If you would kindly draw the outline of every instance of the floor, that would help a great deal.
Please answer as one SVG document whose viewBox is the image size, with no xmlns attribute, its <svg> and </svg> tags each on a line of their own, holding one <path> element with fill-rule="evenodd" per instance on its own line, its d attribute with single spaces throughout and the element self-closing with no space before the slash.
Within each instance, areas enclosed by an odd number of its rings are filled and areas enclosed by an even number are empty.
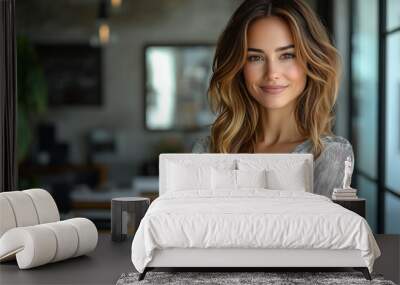
<svg viewBox="0 0 400 285">
<path fill-rule="evenodd" d="M 130 272 L 135 271 L 130 259 L 130 252 L 131 240 L 118 243 L 111 241 L 111 235 L 103 233 L 99 235 L 99 242 L 96 250 L 87 256 L 83 256 L 27 270 L 19 270 L 15 261 L 0 264 L 0 285 L 17 284 L 115 284 L 121 274 L 125 272 Z M 400 235 L 377 235 L 376 239 L 383 255 L 375 261 L 374 272 L 383 274 L 385 278 L 393 281 L 398 284 L 400 283 Z"/>
<path fill-rule="evenodd" d="M 9 262 L 0 264 L 0 285 L 19 284 L 115 284 L 122 273 L 127 272 L 131 272 L 135 270 L 130 259 L 130 251 L 131 241 L 127 241 L 118 243 L 111 241 L 111 235 L 107 234 L 99 234 L 99 239 L 97 249 L 88 255 L 62 261 L 27 270 L 19 270 L 15 262 Z"/>
</svg>

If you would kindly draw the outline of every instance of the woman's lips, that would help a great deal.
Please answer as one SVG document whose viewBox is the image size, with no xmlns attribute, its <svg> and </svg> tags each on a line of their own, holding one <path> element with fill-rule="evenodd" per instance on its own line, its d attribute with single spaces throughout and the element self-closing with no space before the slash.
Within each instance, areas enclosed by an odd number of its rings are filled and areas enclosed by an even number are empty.
<svg viewBox="0 0 400 285">
<path fill-rule="evenodd" d="M 261 89 L 264 93 L 273 94 L 278 94 L 285 90 L 288 86 L 284 86 L 278 85 L 280 86 L 262 86 L 260 87 Z"/>
</svg>

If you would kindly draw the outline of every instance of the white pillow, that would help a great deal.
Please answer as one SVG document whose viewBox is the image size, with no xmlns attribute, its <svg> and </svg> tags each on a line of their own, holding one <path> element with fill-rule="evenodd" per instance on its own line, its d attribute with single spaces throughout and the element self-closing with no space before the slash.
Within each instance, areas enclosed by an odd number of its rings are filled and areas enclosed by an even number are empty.
<svg viewBox="0 0 400 285">
<path fill-rule="evenodd" d="M 267 188 L 267 172 L 264 168 L 263 170 L 236 170 L 237 178 L 237 187 L 240 188 Z"/>
<path fill-rule="evenodd" d="M 310 176 L 308 164 L 303 160 L 297 160 L 288 158 L 288 159 L 265 160 L 259 159 L 242 159 L 238 160 L 238 168 L 241 170 L 252 170 L 266 169 L 267 173 L 267 188 L 273 190 L 284 190 L 303 191 L 307 191 L 307 189 L 311 189 L 309 178 Z"/>
<path fill-rule="evenodd" d="M 212 184 L 211 188 L 214 190 L 221 189 L 226 189 L 235 190 L 236 188 L 236 170 L 228 169 L 217 169 L 213 167 L 211 169 L 211 178 Z"/>
<path fill-rule="evenodd" d="M 167 183 L 169 191 L 181 191 L 197 189 L 211 189 L 211 179 L 210 170 L 211 170 L 209 166 L 195 166 L 193 165 L 187 166 L 169 161 L 168 166 L 168 174 Z"/>
<path fill-rule="evenodd" d="M 218 169 L 212 168 L 211 172 L 212 190 L 224 189 L 237 190 L 243 188 L 267 188 L 267 183 L 266 170 L 240 170 Z"/>
<path fill-rule="evenodd" d="M 305 165 L 302 163 L 296 165 L 292 168 L 281 171 L 273 169 L 267 171 L 267 182 L 268 180 L 267 189 L 279 190 L 302 191 L 306 191 L 308 185 L 306 172 Z"/>
</svg>

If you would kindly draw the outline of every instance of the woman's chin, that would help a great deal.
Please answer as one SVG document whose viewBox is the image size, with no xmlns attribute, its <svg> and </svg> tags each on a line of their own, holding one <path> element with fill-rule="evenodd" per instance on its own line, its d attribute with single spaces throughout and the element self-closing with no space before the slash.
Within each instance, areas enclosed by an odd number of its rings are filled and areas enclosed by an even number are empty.
<svg viewBox="0 0 400 285">
<path fill-rule="evenodd" d="M 270 110 L 277 109 L 281 109 L 285 107 L 290 103 L 286 102 L 283 102 L 280 100 L 263 100 L 263 101 L 262 105 L 267 109 L 272 109 Z"/>
</svg>

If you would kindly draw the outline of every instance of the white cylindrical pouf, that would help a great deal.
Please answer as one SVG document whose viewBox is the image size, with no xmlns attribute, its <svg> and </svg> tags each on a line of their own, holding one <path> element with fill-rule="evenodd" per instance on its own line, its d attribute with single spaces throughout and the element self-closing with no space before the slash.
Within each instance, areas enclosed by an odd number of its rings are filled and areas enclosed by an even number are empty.
<svg viewBox="0 0 400 285">
<path fill-rule="evenodd" d="M 13 210 L 8 199 L 4 197 L 1 194 L 3 193 L 0 193 L 0 238 L 4 233 L 10 229 L 14 228 L 17 226 Z"/>
<path fill-rule="evenodd" d="M 16 256 L 18 264 L 21 269 L 26 269 L 42 265 L 50 262 L 54 257 L 56 253 L 57 247 L 56 236 L 50 229 L 38 226 L 25 227 L 22 229 L 30 233 L 25 235 L 25 247 L 23 251 L 19 252 Z"/>
<path fill-rule="evenodd" d="M 22 191 L 29 195 L 34 203 L 39 220 L 39 224 L 55 222 L 60 220 L 59 212 L 56 204 L 53 198 L 50 193 L 42 189 L 31 189 L 27 190 Z"/>
<path fill-rule="evenodd" d="M 76 231 L 71 224 L 64 221 L 58 221 L 60 222 L 47 223 L 40 226 L 46 227 L 52 230 L 56 236 L 57 246 L 56 254 L 50 262 L 56 262 L 62 260 L 67 259 L 73 256 L 77 250 L 78 246 L 78 235 Z"/>
<path fill-rule="evenodd" d="M 21 191 L 13 191 L 9 192 L 4 192 L 0 194 L 9 201 L 14 213 L 17 227 L 22 227 L 35 225 L 39 223 L 38 216 L 34 205 L 32 200 L 29 195 Z"/>
<path fill-rule="evenodd" d="M 75 228 L 78 234 L 78 248 L 76 252 L 73 256 L 74 257 L 85 254 L 95 249 L 97 245 L 98 237 L 98 232 L 96 227 L 93 222 L 87 219 L 83 218 L 74 218 L 72 219 L 66 220 L 63 222 L 69 223 Z"/>
<path fill-rule="evenodd" d="M 19 227 L 11 229 L 2 236 L 0 246 L 0 257 L 4 257 L 5 254 L 11 256 L 16 254 L 17 263 L 20 269 L 26 269 L 42 265 L 51 262 L 56 253 L 57 245 L 55 233 L 51 229 L 38 225 L 35 226 Z"/>
</svg>

